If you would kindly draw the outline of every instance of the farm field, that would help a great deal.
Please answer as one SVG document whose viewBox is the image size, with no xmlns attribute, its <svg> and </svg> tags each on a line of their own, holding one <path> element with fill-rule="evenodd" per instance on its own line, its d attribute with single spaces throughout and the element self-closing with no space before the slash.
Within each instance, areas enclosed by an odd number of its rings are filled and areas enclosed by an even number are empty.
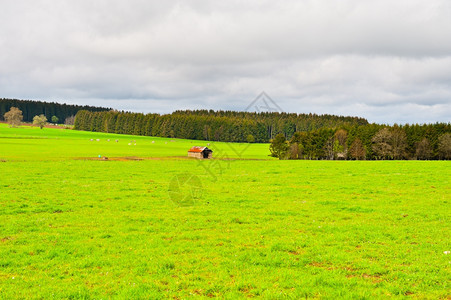
<svg viewBox="0 0 451 300">
<path fill-rule="evenodd" d="M 5 124 L 0 124 L 0 136 L 1 146 L 0 159 L 6 159 L 10 161 L 71 160 L 79 158 L 95 158 L 99 155 L 109 157 L 138 157 L 142 158 L 159 157 L 186 158 L 187 151 L 190 147 L 200 145 L 204 146 L 209 142 L 178 139 L 111 134 L 92 132 L 77 131 L 66 129 L 56 129 L 46 128 L 42 130 L 37 127 L 22 126 L 21 128 L 10 128 Z M 226 143 L 214 142 L 215 157 L 234 158 L 270 159 L 267 144 L 256 144 Z"/>
<path fill-rule="evenodd" d="M 451 298 L 451 181 L 451 161 L 281 161 L 270 158 L 267 144 L 242 144 L 210 143 L 216 159 L 200 161 L 186 158 L 186 152 L 192 145 L 201 146 L 207 142 L 173 139 L 107 134 L 58 129 L 24 127 L 12 129 L 0 123 L 0 298 L 60 299 L 161 298 L 216 297 L 230 299 L 253 297 L 276 299 L 323 298 L 327 299 L 346 298 L 370 299 L 383 297 L 446 299 Z M 110 160 L 98 159 L 99 155 Z"/>
</svg>

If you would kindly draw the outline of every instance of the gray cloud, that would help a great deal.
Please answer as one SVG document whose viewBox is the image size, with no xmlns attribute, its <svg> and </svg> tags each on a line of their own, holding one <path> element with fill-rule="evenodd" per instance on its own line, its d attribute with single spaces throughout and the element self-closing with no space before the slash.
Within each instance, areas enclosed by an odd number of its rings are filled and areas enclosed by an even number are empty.
<svg viewBox="0 0 451 300">
<path fill-rule="evenodd" d="M 264 89 L 285 111 L 358 115 L 376 122 L 390 123 L 451 121 L 451 2 L 445 0 L 417 1 L 343 1 L 193 1 L 86 1 L 4 0 L 0 13 L 0 97 L 36 99 L 108 106 L 127 110 L 164 113 L 179 109 L 205 108 L 242 110 Z"/>
</svg>

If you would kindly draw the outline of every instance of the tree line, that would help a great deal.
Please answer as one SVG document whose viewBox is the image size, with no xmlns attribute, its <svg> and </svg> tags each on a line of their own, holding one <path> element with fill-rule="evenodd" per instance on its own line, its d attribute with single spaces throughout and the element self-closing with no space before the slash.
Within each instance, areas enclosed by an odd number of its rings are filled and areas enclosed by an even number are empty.
<svg viewBox="0 0 451 300">
<path fill-rule="evenodd" d="M 33 117 L 43 115 L 49 120 L 59 120 L 59 122 L 64 123 L 71 120 L 73 125 L 73 118 L 79 110 L 98 111 L 108 111 L 112 109 L 108 108 L 90 106 L 86 106 L 63 104 L 28 100 L 24 100 L 0 98 L 0 120 L 4 122 L 4 114 L 10 111 L 12 107 L 18 108 L 22 113 L 24 122 L 33 122 Z"/>
<path fill-rule="evenodd" d="M 10 110 L 3 115 L 4 120 L 11 126 L 9 127 L 16 127 L 20 126 L 23 120 L 23 114 L 22 112 L 19 108 L 15 107 L 11 107 Z M 47 121 L 48 121 L 47 117 L 43 114 L 40 115 L 37 115 L 33 117 L 33 124 L 39 126 L 41 130 L 42 129 L 47 125 Z M 54 123 L 58 123 L 59 119 L 55 116 L 52 116 L 51 120 L 53 124 Z M 74 118 L 74 116 L 66 118 L 66 124 L 69 120 L 71 123 Z"/>
<path fill-rule="evenodd" d="M 75 119 L 74 129 L 90 131 L 166 137 L 231 142 L 268 142 L 279 133 L 290 136 L 299 131 L 310 131 L 322 128 L 334 128 L 340 126 L 354 126 L 368 124 L 367 120 L 362 118 L 327 115 L 285 113 L 263 112 L 259 113 L 251 112 L 217 111 L 209 110 L 196 110 L 176 111 L 171 114 L 162 115 L 112 111 L 104 112 L 92 112 L 83 110 L 78 112 Z"/>
<path fill-rule="evenodd" d="M 271 141 L 270 148 L 271 156 L 281 159 L 320 159 L 335 160 L 339 159 L 358 160 L 389 160 L 410 159 L 429 160 L 442 159 L 451 160 L 451 123 L 435 123 L 437 124 L 411 125 L 397 125 L 391 126 L 375 124 L 348 126 L 341 126 L 335 129 L 327 128 L 312 131 L 296 132 L 288 139 L 284 134 L 279 134 Z"/>
<path fill-rule="evenodd" d="M 166 137 L 227 142 L 271 142 L 271 155 L 283 159 L 348 159 L 357 160 L 404 159 L 451 159 L 451 123 L 399 125 L 392 126 L 370 123 L 364 118 L 327 115 L 263 112 L 248 112 L 197 110 L 176 111 L 171 114 L 162 115 L 112 111 L 93 112 L 82 110 L 76 114 L 74 129 L 80 130 L 124 134 Z"/>
</svg>

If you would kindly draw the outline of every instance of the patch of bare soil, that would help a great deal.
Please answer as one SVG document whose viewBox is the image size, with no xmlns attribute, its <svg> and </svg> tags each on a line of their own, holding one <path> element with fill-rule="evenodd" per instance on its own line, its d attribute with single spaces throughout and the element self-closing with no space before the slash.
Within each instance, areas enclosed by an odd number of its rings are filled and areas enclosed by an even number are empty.
<svg viewBox="0 0 451 300">
<path fill-rule="evenodd" d="M 132 156 L 130 157 L 77 157 L 73 159 L 78 160 L 82 160 L 105 161 L 132 161 L 153 160 L 198 160 L 198 158 L 194 158 L 185 156 L 177 156 L 155 157 L 138 157 Z M 258 159 L 248 158 L 244 159 L 240 158 L 214 158 L 210 159 L 203 159 L 206 160 L 224 160 L 228 161 L 241 160 L 265 160 L 263 159 Z"/>
<path fill-rule="evenodd" d="M 73 158 L 76 160 L 82 160 L 103 161 L 133 161 L 152 160 L 165 160 L 184 159 L 188 159 L 185 157 L 176 156 L 166 157 L 137 157 L 133 156 L 131 157 L 85 157 Z"/>
<path fill-rule="evenodd" d="M 61 129 L 66 129 L 70 128 L 69 126 L 59 125 L 48 124 L 44 126 L 44 128 L 48 128 Z M 39 127 L 38 125 L 25 123 L 23 124 L 22 125 L 34 127 Z"/>
<path fill-rule="evenodd" d="M 72 126 L 68 125 L 60 125 L 48 124 L 43 127 L 45 128 L 50 128 L 63 129 L 67 129 L 67 128 L 71 129 Z M 40 126 L 30 123 L 26 123 L 24 122 L 19 125 L 21 126 L 38 127 Z M 6 124 L 8 123 L 4 121 L 0 121 L 0 123 Z"/>
</svg>

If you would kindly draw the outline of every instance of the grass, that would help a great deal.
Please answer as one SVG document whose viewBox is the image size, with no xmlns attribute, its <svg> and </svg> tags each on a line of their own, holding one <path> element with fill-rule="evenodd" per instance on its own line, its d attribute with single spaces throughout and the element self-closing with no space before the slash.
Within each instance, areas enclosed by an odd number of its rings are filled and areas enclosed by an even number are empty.
<svg viewBox="0 0 451 300">
<path fill-rule="evenodd" d="M 94 158 L 99 156 L 114 157 L 179 157 L 186 158 L 187 150 L 193 146 L 204 146 L 209 142 L 215 151 L 215 157 L 253 159 L 268 159 L 268 144 L 226 143 L 165 138 L 110 134 L 69 130 L 70 129 L 56 129 L 46 128 L 42 130 L 37 127 L 23 126 L 19 128 L 8 128 L 6 124 L 0 124 L 0 142 L 1 148 L 0 159 L 11 161 L 73 160 L 75 158 L 89 157 Z"/>
<path fill-rule="evenodd" d="M 200 161 L 182 158 L 190 145 L 202 145 L 202 142 L 148 137 L 132 137 L 53 129 L 10 128 L 0 124 L 0 161 L 0 200 L 0 298 L 19 298 L 54 299 L 161 298 L 216 297 L 231 299 L 248 297 L 275 298 L 359 298 L 409 297 L 437 299 L 450 297 L 451 254 L 450 229 L 451 162 L 391 161 L 279 161 L 268 158 L 268 145 L 251 145 L 240 157 L 226 144 L 212 143 L 215 152 L 242 159 Z M 171 182 L 183 174 L 194 174 L 202 185 L 191 206 L 178 206 L 168 192 Z M 77 159 L 81 157 L 96 157 L 99 153 L 112 157 L 161 157 L 137 161 L 98 161 Z M 119 143 L 107 142 L 108 138 L 119 139 Z M 188 184 L 181 193 L 191 191 Z M 136 146 L 127 143 L 136 139 Z"/>
</svg>

